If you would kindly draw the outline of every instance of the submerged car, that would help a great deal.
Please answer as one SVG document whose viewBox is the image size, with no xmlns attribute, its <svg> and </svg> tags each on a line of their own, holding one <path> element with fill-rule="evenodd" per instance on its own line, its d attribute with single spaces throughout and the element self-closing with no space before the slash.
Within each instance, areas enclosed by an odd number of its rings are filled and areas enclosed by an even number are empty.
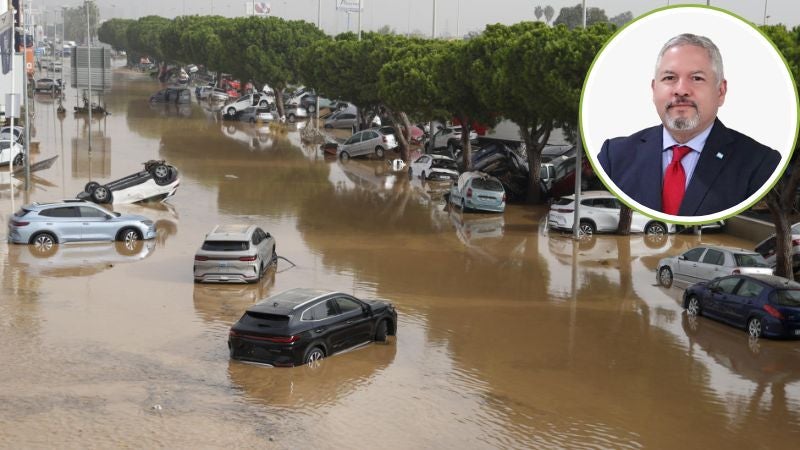
<svg viewBox="0 0 800 450">
<path fill-rule="evenodd" d="M 459 175 L 456 161 L 448 156 L 432 154 L 426 154 L 421 156 L 410 164 L 408 172 L 409 178 L 416 176 L 428 180 L 457 180 Z"/>
<path fill-rule="evenodd" d="M 374 153 L 376 157 L 382 159 L 386 151 L 397 146 L 393 136 L 387 136 L 374 129 L 369 129 L 355 133 L 337 148 L 337 156 L 345 161 L 351 157 L 369 155 Z"/>
<path fill-rule="evenodd" d="M 689 283 L 711 280 L 718 277 L 736 274 L 757 274 L 772 275 L 773 271 L 762 256 L 755 252 L 736 248 L 720 246 L 700 246 L 691 249 L 678 256 L 660 259 L 656 272 L 659 283 L 665 287 L 670 287 L 675 279 Z"/>
<path fill-rule="evenodd" d="M 767 337 L 800 338 L 800 284 L 782 277 L 770 275 L 734 275 L 692 285 L 683 293 L 683 305 L 689 315 L 703 315 L 745 330 L 752 338 Z"/>
<path fill-rule="evenodd" d="M 481 172 L 463 172 L 458 178 L 457 182 L 453 183 L 449 195 L 449 202 L 462 208 L 462 211 L 473 210 L 492 212 L 503 212 L 506 205 L 506 195 L 502 183 L 496 178 Z"/>
<path fill-rule="evenodd" d="M 87 201 L 75 199 L 49 203 L 34 203 L 24 206 L 12 215 L 8 224 L 9 231 L 8 238 L 9 242 L 20 244 L 33 244 L 45 251 L 51 249 L 53 245 L 67 242 L 88 241 L 111 241 L 118 240 L 128 242 L 143 239 L 153 239 L 156 235 L 156 229 L 153 221 L 144 216 L 115 213 Z"/>
<path fill-rule="evenodd" d="M 120 204 L 153 201 L 163 201 L 174 195 L 180 183 L 177 169 L 173 166 L 167 164 L 162 160 L 151 160 L 144 163 L 144 170 L 125 177 L 102 185 L 94 181 L 90 181 L 85 187 L 84 191 L 76 196 L 80 199 L 89 199 L 99 204 L 110 203 Z"/>
<path fill-rule="evenodd" d="M 179 104 L 191 103 L 191 90 L 186 87 L 168 87 L 153 94 L 148 100 L 152 103 L 181 103 Z"/>
<path fill-rule="evenodd" d="M 231 359 L 277 366 L 317 365 L 321 359 L 365 344 L 371 341 L 385 342 L 390 335 L 396 335 L 397 314 L 393 304 L 378 300 L 362 300 L 344 293 L 319 289 L 297 288 L 274 295 L 250 307 L 230 329 L 228 344 Z"/>
<path fill-rule="evenodd" d="M 252 106 L 246 108 L 238 113 L 237 114 L 238 120 L 251 123 L 260 122 L 270 122 L 274 121 L 275 117 L 272 111 L 269 107 L 256 107 Z"/>
<path fill-rule="evenodd" d="M 581 234 L 591 235 L 597 232 L 614 232 L 618 227 L 621 203 L 614 195 L 606 191 L 586 191 L 581 193 L 579 225 Z M 568 195 L 556 201 L 551 205 L 548 215 L 548 224 L 551 229 L 572 231 L 574 219 L 575 200 L 574 195 Z M 631 227 L 631 232 L 642 232 L 646 234 L 663 235 L 672 229 L 666 223 L 652 219 L 635 211 L 632 216 Z"/>
<path fill-rule="evenodd" d="M 777 241 L 776 234 L 773 234 L 756 245 L 755 250 L 764 257 L 770 267 L 776 267 L 776 257 Z M 800 271 L 800 223 L 796 223 L 791 226 L 790 230 L 792 266 L 794 271 L 796 272 Z"/>
<path fill-rule="evenodd" d="M 7 165 L 11 161 L 15 167 L 21 166 L 24 162 L 25 155 L 23 146 L 16 142 L 14 142 L 12 146 L 9 141 L 0 141 L 0 165 Z"/>
<path fill-rule="evenodd" d="M 255 225 L 240 224 L 242 225 L 219 225 L 206 235 L 204 242 L 194 257 L 194 278 L 196 282 L 236 283 L 257 282 L 270 266 L 277 263 L 276 245 L 275 240 L 271 235 Z"/>
</svg>

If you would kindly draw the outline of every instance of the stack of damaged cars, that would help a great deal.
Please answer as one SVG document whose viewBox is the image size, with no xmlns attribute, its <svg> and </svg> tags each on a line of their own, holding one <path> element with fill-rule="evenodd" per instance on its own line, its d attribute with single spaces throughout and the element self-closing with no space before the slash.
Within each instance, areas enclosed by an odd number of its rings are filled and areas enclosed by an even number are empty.
<svg viewBox="0 0 800 450">
<path fill-rule="evenodd" d="M 120 204 L 153 201 L 162 201 L 174 195 L 180 183 L 179 174 L 175 167 L 167 164 L 162 160 L 150 160 L 144 163 L 144 170 L 135 173 L 120 179 L 103 184 L 91 180 L 85 187 L 84 191 L 77 195 L 77 199 L 87 199 L 100 204 L 109 204 L 113 203 Z"/>
</svg>

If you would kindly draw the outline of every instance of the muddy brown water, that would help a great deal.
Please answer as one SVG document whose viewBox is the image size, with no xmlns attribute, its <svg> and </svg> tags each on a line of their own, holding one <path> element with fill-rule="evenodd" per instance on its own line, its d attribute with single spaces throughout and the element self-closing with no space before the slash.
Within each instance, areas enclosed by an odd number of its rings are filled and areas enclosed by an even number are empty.
<svg viewBox="0 0 800 450">
<path fill-rule="evenodd" d="M 681 286 L 665 290 L 654 283 L 657 260 L 704 242 L 752 247 L 752 243 L 717 234 L 670 236 L 660 241 L 602 236 L 574 247 L 572 240 L 543 228 L 544 207 L 510 206 L 504 215 L 464 214 L 444 208 L 441 186 L 412 182 L 379 161 L 353 160 L 346 164 L 325 159 L 315 147 L 301 144 L 296 125 L 284 134 L 268 127 L 223 123 L 197 103 L 183 107 L 148 105 L 147 97 L 160 86 L 142 74 L 118 70 L 105 102 L 112 114 L 93 121 L 91 158 L 88 152 L 87 121 L 69 114 L 59 120 L 53 101 L 36 96 L 35 140 L 40 142 L 36 159 L 59 155 L 54 167 L 36 174 L 30 191 L 15 190 L 14 205 L 75 196 L 89 179 L 112 180 L 133 172 L 148 158 L 166 159 L 181 170 L 181 187 L 167 205 L 116 207 L 158 220 L 159 237 L 130 249 L 111 243 L 62 245 L 52 256 L 39 257 L 27 247 L 5 243 L 7 217 L 12 208 L 8 181 L 0 184 L 1 229 L 0 256 L 0 448 L 96 448 L 125 447 L 220 448 L 793 448 L 800 434 L 800 355 L 797 342 L 749 341 L 744 332 L 701 318 L 689 321 L 680 308 Z M 399 336 L 388 345 L 372 345 L 325 360 L 320 368 L 272 369 L 229 361 L 226 345 L 228 329 L 249 305 L 273 293 L 297 286 L 324 287 L 393 301 L 399 310 Z M 192 282 L 192 256 L 206 233 L 217 223 L 256 222 L 276 236 L 278 253 L 286 258 L 258 284 L 245 286 L 199 286 Z M 67 91 L 67 109 L 75 105 L 74 90 Z"/>
</svg>

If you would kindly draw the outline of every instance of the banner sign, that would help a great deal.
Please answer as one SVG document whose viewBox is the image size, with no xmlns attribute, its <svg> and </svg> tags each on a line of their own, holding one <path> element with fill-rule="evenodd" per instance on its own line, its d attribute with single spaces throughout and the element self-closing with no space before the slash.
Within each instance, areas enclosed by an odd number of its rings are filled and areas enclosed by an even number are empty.
<svg viewBox="0 0 800 450">
<path fill-rule="evenodd" d="M 0 59 L 2 67 L 2 74 L 7 74 L 11 69 L 11 56 L 13 51 L 12 46 L 13 36 L 13 14 L 9 11 L 0 15 Z"/>
<path fill-rule="evenodd" d="M 337 4 L 336 6 L 337 10 L 341 10 L 351 12 L 359 12 L 359 3 L 361 4 L 361 8 L 363 11 L 363 4 L 364 0 L 337 0 Z"/>
</svg>

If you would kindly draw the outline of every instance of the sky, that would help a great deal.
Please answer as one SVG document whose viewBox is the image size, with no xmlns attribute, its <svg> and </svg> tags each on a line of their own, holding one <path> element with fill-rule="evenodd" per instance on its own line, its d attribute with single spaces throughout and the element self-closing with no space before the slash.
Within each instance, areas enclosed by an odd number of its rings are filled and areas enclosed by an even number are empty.
<svg viewBox="0 0 800 450">
<path fill-rule="evenodd" d="M 429 36 L 433 31 L 433 3 L 436 2 L 436 36 L 463 35 L 471 31 L 480 31 L 488 24 L 498 23 L 511 24 L 526 20 L 535 20 L 534 7 L 551 5 L 558 15 L 559 9 L 579 4 L 578 0 L 362 0 L 361 29 L 366 31 L 378 29 L 387 25 L 400 34 L 419 32 Z M 247 0 L 95 0 L 100 9 L 101 20 L 115 17 L 133 19 L 148 15 L 157 15 L 170 18 L 182 15 L 221 15 L 231 17 L 245 15 Z M 337 0 L 257 0 L 270 5 L 272 15 L 288 19 L 317 23 L 319 4 L 321 10 L 319 21 L 327 34 L 337 34 L 342 32 L 358 30 L 358 13 L 349 14 L 336 10 Z M 759 25 L 764 22 L 766 5 L 767 24 L 782 23 L 790 27 L 800 24 L 800 5 L 797 0 L 708 0 L 712 6 L 723 8 Z M 630 10 L 635 17 L 668 4 L 707 4 L 706 0 L 586 0 L 587 7 L 598 7 L 604 9 L 608 18 Z M 83 3 L 79 0 L 30 0 L 33 8 L 54 10 L 64 6 L 74 7 Z"/>
</svg>

